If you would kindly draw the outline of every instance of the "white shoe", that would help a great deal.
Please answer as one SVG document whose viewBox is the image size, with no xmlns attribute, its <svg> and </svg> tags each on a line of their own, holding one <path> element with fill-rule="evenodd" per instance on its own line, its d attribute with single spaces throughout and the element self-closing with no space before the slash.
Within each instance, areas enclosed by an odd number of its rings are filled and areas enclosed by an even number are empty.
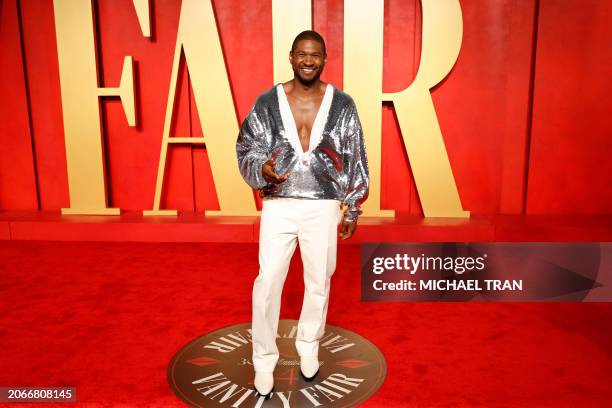
<svg viewBox="0 0 612 408">
<path fill-rule="evenodd" d="M 257 392 L 261 395 L 266 397 L 267 400 L 269 397 L 270 399 L 274 384 L 273 372 L 257 372 L 256 370 L 255 375 L 254 385 Z"/>
<path fill-rule="evenodd" d="M 301 356 L 300 361 L 300 369 L 301 373 L 305 380 L 310 381 L 318 374 L 319 368 L 319 361 L 318 356 Z"/>
</svg>

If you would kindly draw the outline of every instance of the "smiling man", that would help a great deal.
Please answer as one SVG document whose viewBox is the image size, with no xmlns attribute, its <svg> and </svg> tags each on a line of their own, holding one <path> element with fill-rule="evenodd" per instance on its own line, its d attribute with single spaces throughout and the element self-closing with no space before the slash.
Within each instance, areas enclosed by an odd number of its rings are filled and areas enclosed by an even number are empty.
<svg viewBox="0 0 612 408">
<path fill-rule="evenodd" d="M 361 126 L 352 97 L 320 79 L 327 57 L 324 39 L 315 31 L 303 31 L 295 39 L 288 57 L 295 75 L 292 80 L 275 86 L 259 96 L 241 127 L 237 142 L 238 163 L 242 176 L 250 186 L 261 191 L 264 198 L 260 225 L 259 258 L 260 270 L 253 287 L 252 339 L 256 389 L 259 394 L 270 397 L 274 382 L 273 373 L 279 357 L 276 341 L 282 291 L 291 258 L 298 242 L 304 268 L 305 293 L 296 336 L 296 347 L 300 360 L 300 370 L 306 380 L 314 379 L 319 369 L 318 348 L 324 330 L 328 306 L 331 278 L 336 266 L 337 236 L 348 240 L 355 231 L 361 204 L 367 196 L 369 183 L 366 153 Z"/>
</svg>

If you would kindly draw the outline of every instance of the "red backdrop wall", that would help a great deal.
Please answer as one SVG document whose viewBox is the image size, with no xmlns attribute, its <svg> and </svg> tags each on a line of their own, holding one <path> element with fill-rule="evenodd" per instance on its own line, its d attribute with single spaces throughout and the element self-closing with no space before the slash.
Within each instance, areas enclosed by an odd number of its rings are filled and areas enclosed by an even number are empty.
<svg viewBox="0 0 612 408">
<path fill-rule="evenodd" d="M 612 30 L 609 25 L 612 3 L 593 0 L 538 1 L 534 0 L 466 1 L 461 1 L 464 21 L 464 35 L 460 57 L 447 79 L 433 90 L 433 98 L 463 206 L 474 214 L 611 214 L 612 192 L 609 186 L 612 125 L 607 117 L 612 109 Z M 55 210 L 69 205 L 52 0 L 5 0 L 0 3 L 0 41 L 3 53 L 0 62 L 0 87 L 2 94 L 0 145 L 0 208 Z M 132 55 L 136 63 L 136 99 L 138 127 L 128 127 L 118 99 L 103 99 L 102 108 L 109 206 L 130 210 L 150 209 L 152 205 L 180 6 L 179 0 L 151 0 L 153 41 L 142 36 L 132 3 L 121 0 L 94 1 L 100 86 L 117 86 L 124 55 Z M 214 7 L 239 122 L 244 118 L 257 95 L 272 85 L 272 31 L 271 0 L 214 0 Z M 416 0 L 386 0 L 385 5 L 384 92 L 394 92 L 409 86 L 416 73 L 420 51 L 420 3 Z M 219 208 L 205 147 L 171 146 L 161 207 L 189 211 Z M 422 214 L 392 105 L 383 105 L 383 139 L 382 204 L 401 213 Z M 313 27 L 327 39 L 329 56 L 324 79 L 342 87 L 343 0 L 313 0 Z M 202 135 L 186 68 L 182 68 L 173 135 Z"/>
</svg>

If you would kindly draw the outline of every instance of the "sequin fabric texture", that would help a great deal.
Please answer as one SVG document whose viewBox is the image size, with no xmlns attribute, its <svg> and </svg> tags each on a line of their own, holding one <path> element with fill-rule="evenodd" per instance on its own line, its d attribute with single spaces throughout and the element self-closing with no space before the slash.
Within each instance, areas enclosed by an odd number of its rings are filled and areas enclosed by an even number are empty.
<svg viewBox="0 0 612 408">
<path fill-rule="evenodd" d="M 334 87 L 332 89 L 331 103 L 325 108 L 325 97 L 318 115 L 327 113 L 326 117 L 315 119 L 314 132 L 317 120 L 321 120 L 324 125 L 318 135 L 311 133 L 311 144 L 309 150 L 304 152 L 298 139 L 296 144 L 297 133 L 292 117 L 288 124 L 286 111 L 283 119 L 282 109 L 286 110 L 288 105 L 284 106 L 282 85 L 278 84 L 259 96 L 242 125 L 237 140 L 236 147 L 239 169 L 244 179 L 253 188 L 263 191 L 265 197 L 284 197 L 308 199 L 336 199 L 349 206 L 344 219 L 353 223 L 361 212 L 360 204 L 367 198 L 369 182 L 367 159 L 362 129 L 354 102 L 349 95 Z M 280 184 L 269 183 L 263 178 L 262 165 L 271 158 L 276 159 L 275 172 L 280 175 L 289 174 L 288 179 Z"/>
</svg>

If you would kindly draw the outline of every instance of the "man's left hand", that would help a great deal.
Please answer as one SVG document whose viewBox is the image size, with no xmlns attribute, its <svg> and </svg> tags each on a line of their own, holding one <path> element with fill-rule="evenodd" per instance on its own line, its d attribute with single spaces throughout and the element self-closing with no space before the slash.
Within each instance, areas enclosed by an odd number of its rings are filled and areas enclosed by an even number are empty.
<svg viewBox="0 0 612 408">
<path fill-rule="evenodd" d="M 339 234 L 341 239 L 344 240 L 348 239 L 352 237 L 355 231 L 357 226 L 357 222 L 348 222 L 343 219 L 345 218 L 343 218 L 340 229 L 340 233 Z"/>
<path fill-rule="evenodd" d="M 352 237 L 356 229 L 357 225 L 357 221 L 349 222 L 345 220 L 345 215 L 348 208 L 344 203 L 341 208 L 342 217 L 340 223 L 341 225 L 339 234 L 341 239 L 344 240 L 348 239 Z"/>
</svg>

